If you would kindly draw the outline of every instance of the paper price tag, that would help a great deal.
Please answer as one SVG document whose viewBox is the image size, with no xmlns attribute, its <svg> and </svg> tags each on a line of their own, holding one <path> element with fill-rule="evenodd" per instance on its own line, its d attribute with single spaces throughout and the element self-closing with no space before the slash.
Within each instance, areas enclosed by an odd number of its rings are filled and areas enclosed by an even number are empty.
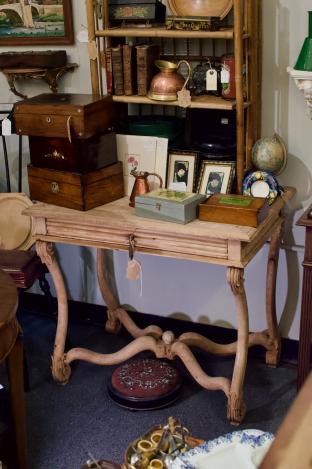
<svg viewBox="0 0 312 469">
<path fill-rule="evenodd" d="M 8 118 L 4 118 L 2 121 L 2 134 L 3 136 L 7 136 L 11 135 L 12 131 L 11 130 L 12 126 L 11 122 Z"/>
<path fill-rule="evenodd" d="M 206 74 L 206 90 L 209 91 L 217 91 L 217 71 L 214 69 L 209 69 Z"/>
<path fill-rule="evenodd" d="M 221 76 L 221 83 L 224 84 L 228 84 L 230 81 L 230 75 L 229 71 L 223 68 L 222 67 Z"/>
<path fill-rule="evenodd" d="M 190 106 L 191 104 L 191 98 L 190 91 L 185 89 L 183 89 L 177 92 L 178 99 L 178 102 L 179 106 L 185 108 Z"/>
<path fill-rule="evenodd" d="M 77 41 L 81 43 L 87 43 L 89 42 L 88 35 L 88 31 L 85 29 L 83 29 L 78 32 L 76 36 Z"/>
<path fill-rule="evenodd" d="M 186 182 L 173 182 L 169 184 L 169 189 L 175 191 L 186 192 L 187 187 L 185 183 Z"/>
</svg>

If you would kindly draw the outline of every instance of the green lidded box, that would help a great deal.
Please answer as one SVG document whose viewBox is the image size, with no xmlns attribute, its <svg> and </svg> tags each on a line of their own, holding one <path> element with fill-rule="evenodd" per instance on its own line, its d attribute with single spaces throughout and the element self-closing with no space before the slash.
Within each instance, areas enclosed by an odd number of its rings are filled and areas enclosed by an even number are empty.
<svg viewBox="0 0 312 469">
<path fill-rule="evenodd" d="M 149 218 L 183 224 L 188 223 L 197 218 L 197 206 L 206 199 L 205 195 L 183 192 L 164 189 L 159 189 L 147 193 L 143 195 L 135 197 L 135 214 L 139 216 Z"/>
</svg>

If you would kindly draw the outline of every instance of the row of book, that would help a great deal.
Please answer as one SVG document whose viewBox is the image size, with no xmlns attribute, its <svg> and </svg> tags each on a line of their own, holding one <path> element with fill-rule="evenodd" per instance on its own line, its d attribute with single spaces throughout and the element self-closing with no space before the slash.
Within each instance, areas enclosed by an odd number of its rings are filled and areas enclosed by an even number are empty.
<svg viewBox="0 0 312 469">
<path fill-rule="evenodd" d="M 160 50 L 158 45 L 154 44 L 134 45 L 125 44 L 114 47 L 108 47 L 105 51 L 105 63 L 107 83 L 107 89 L 108 93 L 118 95 L 133 95 L 146 96 L 149 90 L 150 83 L 152 78 L 157 72 L 154 62 L 159 56 Z"/>
</svg>

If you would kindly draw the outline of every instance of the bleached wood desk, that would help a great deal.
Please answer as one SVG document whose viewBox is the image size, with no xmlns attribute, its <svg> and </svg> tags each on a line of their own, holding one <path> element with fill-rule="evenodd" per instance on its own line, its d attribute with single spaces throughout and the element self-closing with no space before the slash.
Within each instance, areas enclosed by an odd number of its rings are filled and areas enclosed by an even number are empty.
<svg viewBox="0 0 312 469">
<path fill-rule="evenodd" d="M 50 271 L 55 285 L 58 302 L 58 319 L 52 363 L 52 372 L 55 380 L 64 384 L 68 381 L 71 372 L 70 365 L 74 360 L 83 360 L 101 365 L 111 365 L 118 364 L 144 350 L 152 350 L 157 357 L 172 359 L 178 355 L 191 374 L 200 385 L 209 390 L 222 390 L 228 398 L 227 415 L 231 423 L 239 424 L 245 415 L 245 405 L 243 399 L 243 384 L 249 346 L 260 344 L 266 348 L 266 363 L 273 366 L 278 364 L 280 352 L 280 339 L 275 308 L 275 289 L 280 237 L 283 223 L 282 209 L 285 202 L 293 196 L 295 190 L 287 189 L 283 197 L 278 199 L 272 206 L 268 217 L 257 229 L 253 228 L 207 222 L 197 220 L 186 225 L 181 225 L 137 217 L 128 205 L 128 197 L 106 205 L 84 212 L 38 203 L 23 212 L 33 218 L 33 235 L 36 241 L 37 252 Z M 108 250 L 129 250 L 130 239 L 134 239 L 135 251 L 168 257 L 185 259 L 223 265 L 227 268 L 226 277 L 235 300 L 238 319 L 238 337 L 237 342 L 225 345 L 217 344 L 198 334 L 186 332 L 176 339 L 172 331 L 163 332 L 158 326 L 152 325 L 144 329 L 138 328 L 129 315 L 119 304 L 110 289 L 106 278 L 105 255 Z M 81 348 L 73 348 L 64 354 L 64 348 L 68 323 L 67 296 L 62 274 L 53 253 L 52 243 L 63 243 L 97 248 L 97 272 L 100 289 L 108 310 L 107 331 L 116 333 L 122 324 L 135 339 L 118 352 L 105 355 Z M 266 312 L 268 329 L 263 332 L 249 333 L 248 309 L 244 285 L 244 269 L 269 238 L 271 240 L 267 271 Z M 236 354 L 232 379 L 208 376 L 202 369 L 191 351 L 191 345 L 222 356 Z"/>
</svg>

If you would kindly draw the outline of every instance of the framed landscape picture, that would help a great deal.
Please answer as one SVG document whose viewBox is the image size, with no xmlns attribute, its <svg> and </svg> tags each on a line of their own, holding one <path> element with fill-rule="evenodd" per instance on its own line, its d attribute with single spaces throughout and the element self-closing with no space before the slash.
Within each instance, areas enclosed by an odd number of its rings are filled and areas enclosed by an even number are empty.
<svg viewBox="0 0 312 469">
<path fill-rule="evenodd" d="M 0 0 L 0 46 L 6 45 L 11 46 L 32 45 L 30 46 L 43 45 L 51 45 L 72 44 L 74 40 L 72 11 L 71 0 Z"/>
</svg>

